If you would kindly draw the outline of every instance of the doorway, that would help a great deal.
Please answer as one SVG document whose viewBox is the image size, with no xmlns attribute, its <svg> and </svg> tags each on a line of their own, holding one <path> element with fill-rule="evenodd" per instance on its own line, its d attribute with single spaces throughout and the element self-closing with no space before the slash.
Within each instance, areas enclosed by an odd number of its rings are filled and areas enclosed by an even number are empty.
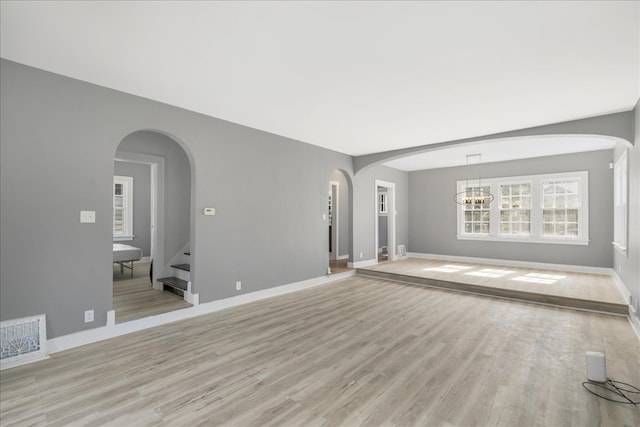
<svg viewBox="0 0 640 427">
<path fill-rule="evenodd" d="M 117 216 L 115 198 L 118 188 L 114 185 L 114 261 L 116 252 L 115 244 L 124 244 L 140 250 L 141 259 L 130 263 L 132 269 L 123 276 L 118 265 L 114 263 L 113 308 L 116 323 L 133 320 L 194 306 L 190 269 L 191 259 L 187 264 L 182 258 L 190 254 L 192 173 L 191 163 L 184 149 L 172 138 L 156 131 L 137 131 L 122 139 L 114 157 L 114 175 L 124 170 L 135 176 L 125 177 L 135 184 L 132 198 L 138 203 L 131 204 L 134 219 L 132 227 L 122 236 L 116 236 L 117 228 L 116 220 L 122 218 Z M 176 279 L 173 267 L 186 267 L 188 277 L 182 277 L 180 283 L 185 288 L 184 293 L 169 289 L 162 281 L 166 279 Z"/>
<path fill-rule="evenodd" d="M 385 181 L 375 180 L 375 211 L 374 215 L 375 219 L 375 253 L 377 257 L 377 262 L 393 261 L 397 258 L 396 249 L 396 221 L 395 198 L 395 184 Z"/>
<path fill-rule="evenodd" d="M 351 224 L 351 196 L 350 181 L 343 171 L 338 170 L 334 170 L 329 177 L 327 210 L 328 236 L 328 251 L 329 265 L 327 271 L 328 275 L 351 270 L 348 265 L 351 249 L 351 240 L 350 236 Z"/>
</svg>

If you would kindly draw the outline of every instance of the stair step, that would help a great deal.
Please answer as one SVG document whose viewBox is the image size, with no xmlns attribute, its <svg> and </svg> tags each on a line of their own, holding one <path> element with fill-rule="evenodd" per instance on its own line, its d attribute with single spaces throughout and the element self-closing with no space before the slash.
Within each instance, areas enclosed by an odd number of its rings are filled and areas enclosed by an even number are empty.
<svg viewBox="0 0 640 427">
<path fill-rule="evenodd" d="M 189 251 L 185 252 L 184 251 L 184 255 L 190 256 L 191 254 L 191 252 Z"/>
<path fill-rule="evenodd" d="M 172 265 L 171 267 L 186 271 L 190 272 L 190 265 L 188 264 L 178 264 L 176 265 Z"/>
<path fill-rule="evenodd" d="M 161 278 L 157 279 L 157 280 L 165 285 L 178 289 L 185 291 L 188 289 L 188 282 L 184 280 L 180 279 L 176 277 L 167 277 L 165 278 Z"/>
</svg>

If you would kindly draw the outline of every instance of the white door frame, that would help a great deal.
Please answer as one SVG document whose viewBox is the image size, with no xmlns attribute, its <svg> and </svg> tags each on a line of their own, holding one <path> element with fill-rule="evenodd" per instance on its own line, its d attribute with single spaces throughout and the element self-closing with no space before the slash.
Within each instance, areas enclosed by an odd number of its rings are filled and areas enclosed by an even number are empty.
<svg viewBox="0 0 640 427">
<path fill-rule="evenodd" d="M 387 197 L 388 227 L 387 231 L 388 253 L 388 260 L 392 261 L 396 259 L 396 218 L 395 183 L 379 180 L 375 180 L 374 214 L 375 222 L 374 254 L 376 263 L 378 262 L 379 223 L 378 204 L 378 187 L 382 187 L 387 189 Z"/>
<path fill-rule="evenodd" d="M 162 290 L 162 285 L 157 280 L 159 272 L 164 268 L 164 195 L 165 161 L 163 157 L 146 154 L 118 151 L 115 157 L 115 161 L 145 164 L 150 166 L 151 180 L 151 190 L 150 194 L 151 198 L 151 257 L 155 264 L 152 275 L 152 285 L 154 289 Z"/>
<path fill-rule="evenodd" d="M 340 183 L 336 181 L 329 181 L 329 190 L 332 196 L 332 237 L 334 237 L 332 244 L 332 248 L 333 250 L 330 254 L 330 259 L 337 260 L 339 259 L 339 221 L 338 217 L 339 211 L 339 205 Z"/>
</svg>

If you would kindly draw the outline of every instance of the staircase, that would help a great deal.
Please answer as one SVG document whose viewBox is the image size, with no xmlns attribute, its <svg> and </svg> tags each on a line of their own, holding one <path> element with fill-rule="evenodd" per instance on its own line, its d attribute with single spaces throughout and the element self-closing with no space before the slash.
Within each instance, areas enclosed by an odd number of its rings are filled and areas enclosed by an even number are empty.
<svg viewBox="0 0 640 427">
<path fill-rule="evenodd" d="M 158 278 L 157 280 L 163 284 L 163 290 L 173 293 L 182 297 L 186 300 L 188 300 L 187 296 L 191 295 L 191 283 L 189 258 L 191 254 L 190 251 L 185 251 L 184 254 L 182 263 L 171 265 L 172 275 L 168 277 Z"/>
</svg>

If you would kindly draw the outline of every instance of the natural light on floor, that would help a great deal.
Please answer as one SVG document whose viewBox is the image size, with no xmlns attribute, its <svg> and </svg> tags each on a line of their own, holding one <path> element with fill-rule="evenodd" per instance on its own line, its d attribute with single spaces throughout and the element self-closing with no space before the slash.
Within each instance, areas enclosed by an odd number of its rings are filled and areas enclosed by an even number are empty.
<svg viewBox="0 0 640 427">
<path fill-rule="evenodd" d="M 469 275 L 478 276 L 496 278 L 502 277 L 509 274 L 514 273 L 513 271 L 502 270 L 498 269 L 482 269 L 482 270 L 465 273 L 463 273 Z"/>
<path fill-rule="evenodd" d="M 436 267 L 426 268 L 423 270 L 428 271 L 433 271 L 451 273 L 457 272 L 473 268 L 469 266 L 458 265 L 449 264 Z"/>
<path fill-rule="evenodd" d="M 559 280 L 563 279 L 567 276 L 559 275 L 547 274 L 533 273 L 529 273 L 525 275 L 513 278 L 512 280 L 528 282 L 546 284 L 552 284 Z"/>
</svg>

